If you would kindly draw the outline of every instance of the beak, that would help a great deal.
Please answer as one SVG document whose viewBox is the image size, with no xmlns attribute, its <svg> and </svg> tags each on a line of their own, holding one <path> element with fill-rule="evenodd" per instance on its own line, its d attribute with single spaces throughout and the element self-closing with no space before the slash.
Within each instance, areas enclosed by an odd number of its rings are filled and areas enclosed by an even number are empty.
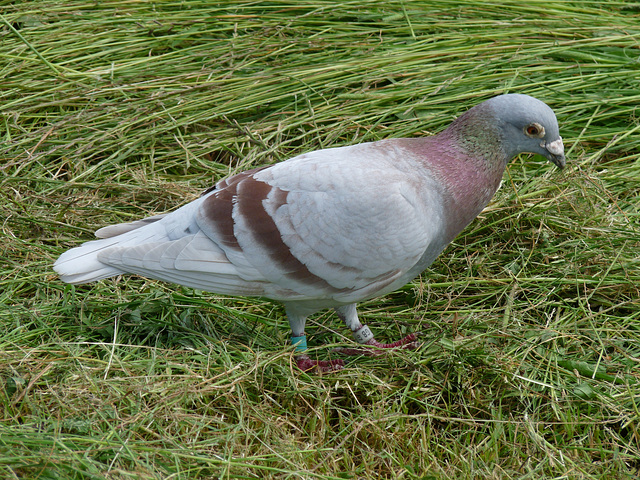
<svg viewBox="0 0 640 480">
<path fill-rule="evenodd" d="M 561 136 L 558 139 L 552 142 L 548 143 L 543 143 L 543 148 L 547 149 L 548 155 L 545 156 L 558 167 L 561 169 L 564 168 L 565 164 L 564 147 Z"/>
</svg>

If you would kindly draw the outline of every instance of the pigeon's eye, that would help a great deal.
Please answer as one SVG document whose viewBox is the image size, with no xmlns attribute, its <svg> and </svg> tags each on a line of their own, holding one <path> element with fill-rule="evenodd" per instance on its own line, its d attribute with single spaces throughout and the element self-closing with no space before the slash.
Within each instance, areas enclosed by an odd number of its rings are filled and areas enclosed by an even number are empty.
<svg viewBox="0 0 640 480">
<path fill-rule="evenodd" d="M 525 132 L 528 136 L 533 137 L 537 137 L 539 138 L 544 136 L 545 132 L 544 127 L 537 123 L 533 123 L 528 125 L 525 127 Z"/>
</svg>

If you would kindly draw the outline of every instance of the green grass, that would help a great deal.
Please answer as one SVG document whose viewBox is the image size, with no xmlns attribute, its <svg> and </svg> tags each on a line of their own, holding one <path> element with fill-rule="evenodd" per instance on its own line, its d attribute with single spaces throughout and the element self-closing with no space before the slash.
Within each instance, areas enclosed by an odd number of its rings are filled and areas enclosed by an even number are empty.
<svg viewBox="0 0 640 480">
<path fill-rule="evenodd" d="M 628 2 L 509 1 L 505 2 L 320 0 L 258 2 L 162 1 L 39 1 L 0 4 L 0 207 L 0 477 L 52 479 L 350 478 L 427 479 L 635 479 L 640 472 L 640 110 L 640 4 Z M 75 288 L 58 281 L 50 266 L 63 250 L 90 239 L 96 228 L 176 208 L 227 174 L 315 149 L 392 137 L 434 134 L 472 105 L 501 92 L 529 93 L 546 101 L 557 112 L 569 162 L 563 173 L 527 155 L 513 161 L 493 202 L 420 278 L 395 293 L 363 303 L 359 311 L 381 340 L 421 331 L 422 348 L 381 357 L 350 359 L 344 372 L 312 376 L 295 370 L 283 307 L 261 299 L 232 299 L 130 276 Z M 308 330 L 314 356 L 329 357 L 333 346 L 352 343 L 340 320 L 326 312 L 312 318 Z"/>
</svg>

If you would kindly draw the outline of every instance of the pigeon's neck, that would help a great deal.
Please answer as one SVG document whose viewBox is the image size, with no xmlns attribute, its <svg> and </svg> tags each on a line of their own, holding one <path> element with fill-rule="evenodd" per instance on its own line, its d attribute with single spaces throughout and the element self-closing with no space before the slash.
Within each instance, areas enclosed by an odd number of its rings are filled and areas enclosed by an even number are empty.
<svg viewBox="0 0 640 480">
<path fill-rule="evenodd" d="M 412 148 L 424 164 L 425 170 L 429 176 L 433 177 L 442 188 L 441 194 L 446 212 L 446 233 L 447 241 L 451 240 L 485 208 L 499 187 L 508 159 L 502 148 L 498 132 L 482 121 L 482 115 L 472 109 L 452 123 L 449 128 L 435 136 L 418 139 Z"/>
<path fill-rule="evenodd" d="M 444 131 L 437 135 L 441 143 L 457 149 L 458 158 L 461 163 L 485 171 L 487 175 L 501 178 L 510 156 L 505 152 L 500 125 L 490 106 L 481 104 L 468 111 L 457 119 Z"/>
<path fill-rule="evenodd" d="M 499 187 L 509 158 L 504 151 L 497 127 L 480 111 L 472 109 L 452 123 L 449 128 L 432 138 L 431 145 L 437 145 L 440 151 L 433 156 L 432 173 L 441 179 L 444 189 L 445 203 L 448 204 L 451 221 L 447 232 L 453 238 L 485 208 Z"/>
</svg>

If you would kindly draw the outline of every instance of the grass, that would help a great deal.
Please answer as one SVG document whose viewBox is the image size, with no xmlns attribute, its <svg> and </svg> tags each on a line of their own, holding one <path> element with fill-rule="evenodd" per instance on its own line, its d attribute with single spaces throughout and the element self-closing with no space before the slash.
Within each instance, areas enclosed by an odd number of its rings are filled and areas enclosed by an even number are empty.
<svg viewBox="0 0 640 480">
<path fill-rule="evenodd" d="M 213 2 L 194 0 L 152 2 L 40 0 L 0 4 L 0 116 L 0 194 L 3 241 L 0 245 L 0 478 L 78 479 L 189 478 L 617 479 L 636 478 L 640 469 L 640 231 L 639 226 L 640 162 L 640 48 L 639 5 L 629 2 L 530 0 L 526 2 L 381 1 Z M 381 340 L 421 331 L 423 344 L 420 350 L 352 360 L 344 371 L 318 376 L 295 370 L 282 307 L 261 299 L 232 299 L 130 276 L 74 288 L 58 281 L 50 266 L 62 251 L 89 239 L 98 227 L 176 208 L 224 175 L 310 150 L 385 138 L 434 134 L 475 103 L 502 92 L 525 92 L 547 101 L 558 114 L 569 162 L 562 174 L 533 157 L 514 159 L 493 202 L 420 278 L 395 293 L 363 303 L 359 311 Z M 352 342 L 338 319 L 327 312 L 314 316 L 308 329 L 314 354 L 327 358 L 333 346 Z"/>
</svg>

